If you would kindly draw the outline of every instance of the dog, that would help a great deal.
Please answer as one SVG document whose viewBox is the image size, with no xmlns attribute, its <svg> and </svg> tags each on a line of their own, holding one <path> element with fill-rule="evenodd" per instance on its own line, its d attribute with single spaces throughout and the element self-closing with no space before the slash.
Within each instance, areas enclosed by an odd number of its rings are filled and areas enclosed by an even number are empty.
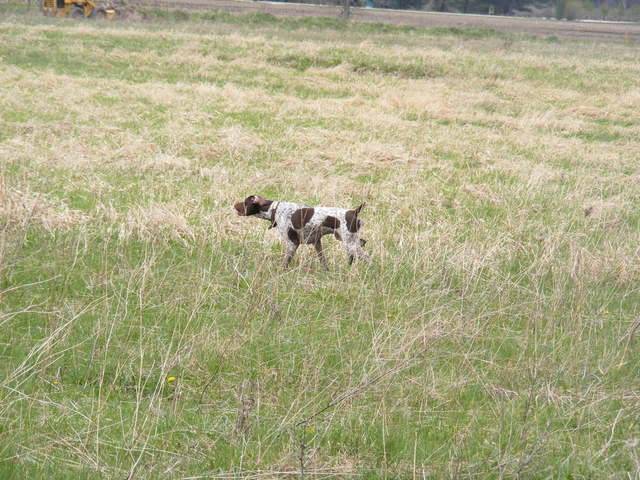
<svg viewBox="0 0 640 480">
<path fill-rule="evenodd" d="M 354 209 L 347 209 L 332 207 L 311 207 L 288 202 L 268 200 L 258 195 L 250 195 L 243 201 L 234 204 L 234 208 L 238 215 L 248 217 L 253 216 L 270 222 L 270 228 L 276 228 L 285 247 L 284 268 L 288 267 L 299 246 L 303 244 L 310 244 L 314 246 L 323 267 L 328 270 L 327 262 L 323 252 L 321 240 L 324 235 L 333 234 L 335 238 L 342 242 L 348 256 L 348 264 L 351 265 L 355 259 L 361 259 L 368 262 L 370 258 L 363 248 L 366 242 L 359 234 L 363 223 L 358 216 L 364 207 L 364 203 Z"/>
</svg>

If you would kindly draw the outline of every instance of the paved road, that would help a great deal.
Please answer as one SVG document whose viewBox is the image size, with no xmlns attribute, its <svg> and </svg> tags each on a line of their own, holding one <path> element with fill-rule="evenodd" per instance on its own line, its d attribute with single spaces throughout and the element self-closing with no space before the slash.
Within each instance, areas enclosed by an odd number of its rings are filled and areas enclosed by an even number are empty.
<svg viewBox="0 0 640 480">
<path fill-rule="evenodd" d="M 364 22 L 373 22 L 421 27 L 481 27 L 494 29 L 500 31 L 526 33 L 535 35 L 599 39 L 600 38 L 616 38 L 627 41 L 640 42 L 640 23 L 616 22 L 561 21 L 532 18 L 463 14 L 391 10 L 385 9 L 352 8 L 352 20 Z M 236 13 L 262 12 L 278 16 L 317 16 L 336 17 L 340 15 L 341 7 L 334 6 L 242 0 L 139 0 L 139 3 L 166 8 L 209 10 L 218 10 Z"/>
</svg>

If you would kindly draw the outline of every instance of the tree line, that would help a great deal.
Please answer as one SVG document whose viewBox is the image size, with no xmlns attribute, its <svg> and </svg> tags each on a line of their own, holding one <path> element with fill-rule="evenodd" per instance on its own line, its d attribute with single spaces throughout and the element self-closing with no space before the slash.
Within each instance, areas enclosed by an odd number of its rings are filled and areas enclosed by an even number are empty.
<svg viewBox="0 0 640 480">
<path fill-rule="evenodd" d="M 353 6 L 398 9 L 426 10 L 430 11 L 508 15 L 523 14 L 527 15 L 553 17 L 570 20 L 579 18 L 602 19 L 640 19 L 640 0 L 340 0 L 336 2 L 342 4 L 347 1 Z M 332 0 L 305 0 L 311 3 L 332 3 Z"/>
</svg>

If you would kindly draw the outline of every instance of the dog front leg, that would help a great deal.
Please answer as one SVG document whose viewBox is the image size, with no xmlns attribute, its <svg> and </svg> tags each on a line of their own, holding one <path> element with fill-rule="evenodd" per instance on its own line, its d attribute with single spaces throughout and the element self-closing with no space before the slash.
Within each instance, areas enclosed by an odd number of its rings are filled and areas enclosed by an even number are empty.
<svg viewBox="0 0 640 480">
<path fill-rule="evenodd" d="M 291 242 L 288 242 L 286 246 L 285 254 L 284 259 L 284 268 L 287 269 L 297 250 L 298 247 L 299 246 Z"/>
</svg>

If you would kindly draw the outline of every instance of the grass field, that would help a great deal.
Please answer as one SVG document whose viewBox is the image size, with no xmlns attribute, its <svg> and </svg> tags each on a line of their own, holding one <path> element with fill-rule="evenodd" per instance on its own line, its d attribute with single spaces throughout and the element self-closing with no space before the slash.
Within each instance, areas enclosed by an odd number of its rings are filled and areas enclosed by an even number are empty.
<svg viewBox="0 0 640 480">
<path fill-rule="evenodd" d="M 299 475 L 303 463 L 305 478 L 640 478 L 640 205 L 640 51 L 637 44 L 576 42 L 500 34 L 484 30 L 415 29 L 344 24 L 331 20 L 168 14 L 146 23 L 96 23 L 48 20 L 3 8 L 0 23 L 0 478 L 279 478 Z M 374 262 L 349 267 L 337 241 L 325 241 L 331 272 L 321 271 L 312 248 L 301 248 L 291 271 L 281 270 L 281 244 L 264 222 L 236 217 L 231 204 L 251 193 L 312 204 L 354 206 L 366 200 L 364 237 Z"/>
</svg>

